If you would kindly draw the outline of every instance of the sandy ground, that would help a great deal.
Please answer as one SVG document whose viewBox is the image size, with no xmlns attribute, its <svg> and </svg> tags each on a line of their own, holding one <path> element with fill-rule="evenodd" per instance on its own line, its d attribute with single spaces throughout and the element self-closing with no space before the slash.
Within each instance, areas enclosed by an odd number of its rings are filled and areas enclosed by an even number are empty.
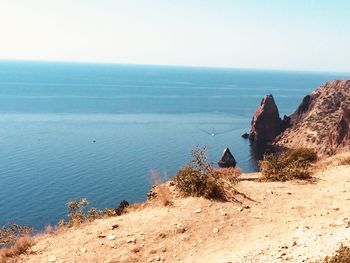
<svg viewBox="0 0 350 263">
<path fill-rule="evenodd" d="M 139 262 L 293 262 L 308 262 L 333 253 L 340 243 L 349 244 L 350 236 L 350 166 L 338 166 L 316 173 L 317 183 L 295 182 L 269 182 L 241 181 L 236 188 L 247 194 L 253 201 L 241 198 L 244 204 L 215 202 L 201 198 L 173 199 L 174 205 L 166 208 L 156 200 L 145 207 L 119 217 L 97 220 L 72 229 L 64 230 L 56 234 L 40 236 L 28 255 L 21 256 L 19 262 Z"/>
</svg>

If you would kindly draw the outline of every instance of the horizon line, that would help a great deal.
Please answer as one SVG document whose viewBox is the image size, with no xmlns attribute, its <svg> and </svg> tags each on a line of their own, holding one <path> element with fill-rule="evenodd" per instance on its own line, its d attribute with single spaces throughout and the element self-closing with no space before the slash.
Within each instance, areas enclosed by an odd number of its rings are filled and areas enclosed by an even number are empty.
<svg viewBox="0 0 350 263">
<path fill-rule="evenodd" d="M 71 60 L 58 60 L 52 59 L 54 60 L 36 59 L 4 59 L 0 58 L 0 62 L 21 62 L 44 63 L 59 63 L 74 64 L 107 65 L 115 65 L 138 66 L 148 66 L 169 67 L 192 68 L 215 69 L 239 70 L 256 71 L 277 71 L 284 72 L 307 73 L 318 73 L 335 74 L 339 74 L 343 75 L 350 74 L 350 72 L 342 71 L 333 71 L 317 70 L 289 69 L 267 68 L 244 67 L 224 66 L 194 65 L 172 64 L 143 63 L 131 63 L 115 62 L 105 61 Z"/>
</svg>

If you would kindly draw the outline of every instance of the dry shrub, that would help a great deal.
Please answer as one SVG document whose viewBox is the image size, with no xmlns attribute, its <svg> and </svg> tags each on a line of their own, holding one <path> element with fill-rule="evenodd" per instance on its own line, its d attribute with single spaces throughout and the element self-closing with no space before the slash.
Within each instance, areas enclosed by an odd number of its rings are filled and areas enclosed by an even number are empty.
<svg viewBox="0 0 350 263">
<path fill-rule="evenodd" d="M 207 176 L 206 175 L 202 175 L 199 171 L 194 169 L 190 167 L 184 167 L 175 175 L 174 180 L 176 185 L 184 195 L 188 195 L 188 196 L 192 195 L 197 196 L 202 196 L 204 191 L 206 187 Z M 204 180 L 201 178 L 204 177 Z"/>
<path fill-rule="evenodd" d="M 237 167 L 233 168 L 234 167 L 230 168 L 217 168 L 216 170 L 220 175 L 225 176 L 229 178 L 232 178 L 232 180 L 238 180 L 239 177 L 242 173 L 241 169 Z"/>
<path fill-rule="evenodd" d="M 67 204 L 68 210 L 69 224 L 72 226 L 77 225 L 83 223 L 86 219 L 85 210 L 89 203 L 87 199 L 85 198 L 81 198 L 80 200 L 76 201 L 69 201 Z"/>
<path fill-rule="evenodd" d="M 350 156 L 346 156 L 348 157 L 344 157 L 339 160 L 339 165 L 350 165 Z"/>
<path fill-rule="evenodd" d="M 27 225 L 21 225 L 13 223 L 12 223 L 1 227 L 0 228 L 0 248 L 2 244 L 3 245 L 13 245 L 19 237 L 25 236 L 29 235 L 34 232 L 34 228 L 26 226 Z"/>
<path fill-rule="evenodd" d="M 69 227 L 75 226 L 88 221 L 92 221 L 96 219 L 104 217 L 119 216 L 126 212 L 126 208 L 130 205 L 125 199 L 120 203 L 118 207 L 114 208 L 106 208 L 102 210 L 92 207 L 87 210 L 87 206 L 90 204 L 86 198 L 82 198 L 77 201 L 70 201 L 67 203 L 69 220 L 67 222 L 63 219 L 60 220 L 58 224 L 58 228 Z"/>
<path fill-rule="evenodd" d="M 4 248 L 0 250 L 0 263 L 4 263 L 9 261 L 14 258 L 24 253 L 34 244 L 34 240 L 32 237 L 28 236 L 21 236 L 23 237 L 19 237 L 14 244 L 14 245 L 8 248 Z"/>
<path fill-rule="evenodd" d="M 86 218 L 89 221 L 94 221 L 96 219 L 101 218 L 103 214 L 102 211 L 101 211 L 94 207 L 93 207 L 89 209 L 87 213 Z"/>
<path fill-rule="evenodd" d="M 264 178 L 269 180 L 278 181 L 283 181 L 297 179 L 307 179 L 311 178 L 310 171 L 311 164 L 317 161 L 317 154 L 311 149 L 300 148 L 298 149 L 289 150 L 282 153 L 275 153 L 264 156 L 264 160 L 260 161 L 260 170 Z"/>
<path fill-rule="evenodd" d="M 55 231 L 54 226 L 53 228 L 50 224 L 46 226 L 45 229 L 45 233 L 50 234 L 50 235 L 55 233 Z"/>
<path fill-rule="evenodd" d="M 141 202 L 135 202 L 137 203 L 132 203 L 131 205 L 127 207 L 126 212 L 138 211 L 145 207 L 145 203 Z"/>
<path fill-rule="evenodd" d="M 108 217 L 116 216 L 116 212 L 115 209 L 111 208 L 107 208 L 103 209 L 103 214 Z"/>
<path fill-rule="evenodd" d="M 293 162 L 296 161 L 302 162 L 313 163 L 317 161 L 318 159 L 317 153 L 312 149 L 306 148 L 298 148 L 294 149 L 291 149 L 287 151 L 285 157 L 286 155 L 287 161 Z"/>
<path fill-rule="evenodd" d="M 49 224 L 49 225 L 46 226 L 43 233 L 45 233 L 49 235 L 56 235 L 62 233 L 62 232 L 66 226 L 64 220 L 62 220 L 58 222 L 57 225 L 53 226 Z"/>
<path fill-rule="evenodd" d="M 150 175 L 153 185 L 157 186 L 157 196 L 161 202 L 164 206 L 169 206 L 173 204 L 170 191 L 169 190 L 164 184 L 161 184 L 161 180 L 158 172 L 154 170 L 151 170 Z M 166 176 L 166 175 L 167 174 L 163 175 Z"/>
<path fill-rule="evenodd" d="M 346 246 L 342 245 L 341 245 L 336 252 L 336 254 L 332 256 L 328 256 L 323 259 L 323 260 L 317 262 L 322 263 L 349 263 L 350 261 L 350 248 Z"/>
<path fill-rule="evenodd" d="M 343 152 L 327 158 L 320 161 L 317 166 L 319 169 L 320 170 L 325 169 L 328 167 L 346 165 L 350 165 L 350 153 L 348 152 Z"/>
<path fill-rule="evenodd" d="M 57 229 L 60 229 L 61 230 L 65 228 L 66 227 L 66 223 L 64 219 L 63 219 L 59 220 L 59 222 L 57 224 Z"/>
<path fill-rule="evenodd" d="M 236 192 L 234 186 L 237 182 L 238 173 L 232 174 L 233 173 L 228 174 L 220 173 L 219 169 L 214 169 L 208 161 L 206 153 L 207 148 L 197 146 L 197 148 L 191 152 L 193 158 L 190 164 L 178 171 L 174 178 L 175 185 L 183 195 L 188 196 L 202 197 L 224 201 L 236 201 L 234 195 Z"/>
<path fill-rule="evenodd" d="M 129 203 L 125 200 L 123 200 L 119 205 L 117 208 L 106 208 L 101 211 L 101 217 L 108 217 L 115 216 L 119 216 L 127 212 L 127 208 L 129 207 Z"/>
</svg>

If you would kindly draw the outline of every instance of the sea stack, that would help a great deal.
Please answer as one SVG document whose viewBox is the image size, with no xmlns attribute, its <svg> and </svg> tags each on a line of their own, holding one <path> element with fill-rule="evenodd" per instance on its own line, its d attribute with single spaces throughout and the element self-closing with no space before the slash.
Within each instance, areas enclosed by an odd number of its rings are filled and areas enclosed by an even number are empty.
<svg viewBox="0 0 350 263">
<path fill-rule="evenodd" d="M 228 168 L 237 166 L 236 165 L 236 161 L 234 157 L 230 151 L 229 148 L 225 148 L 223 154 L 221 158 L 217 163 L 218 163 L 219 167 L 224 168 Z"/>
<path fill-rule="evenodd" d="M 285 117 L 284 121 L 281 120 L 277 106 L 272 95 L 266 95 L 262 100 L 259 106 L 255 112 L 251 122 L 251 129 L 249 135 L 249 139 L 256 144 L 264 144 L 268 143 L 273 142 L 276 137 L 280 134 L 282 130 L 282 126 L 287 126 L 286 122 L 289 121 L 288 117 Z"/>
</svg>

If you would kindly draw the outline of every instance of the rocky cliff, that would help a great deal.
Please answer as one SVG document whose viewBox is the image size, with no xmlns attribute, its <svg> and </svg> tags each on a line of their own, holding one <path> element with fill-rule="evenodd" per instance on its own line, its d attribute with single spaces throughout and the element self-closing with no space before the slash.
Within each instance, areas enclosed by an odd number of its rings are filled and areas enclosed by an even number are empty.
<svg viewBox="0 0 350 263">
<path fill-rule="evenodd" d="M 290 127 L 286 128 L 275 140 L 275 145 L 289 148 L 304 147 L 313 148 L 321 155 L 331 155 L 340 152 L 350 150 L 350 80 L 337 80 L 329 82 L 318 88 L 310 94 L 304 97 L 301 103 L 297 109 L 290 117 Z"/>
</svg>

